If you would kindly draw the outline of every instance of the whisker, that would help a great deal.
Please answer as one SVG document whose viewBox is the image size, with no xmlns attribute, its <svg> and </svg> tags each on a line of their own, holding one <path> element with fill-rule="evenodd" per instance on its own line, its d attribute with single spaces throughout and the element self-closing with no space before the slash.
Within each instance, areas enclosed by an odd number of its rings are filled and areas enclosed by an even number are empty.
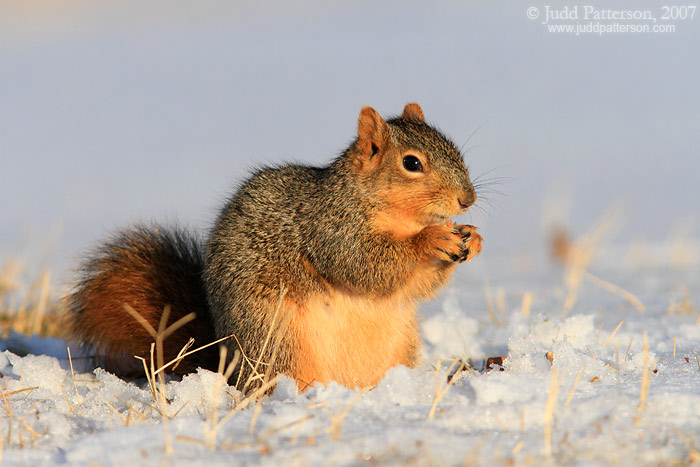
<svg viewBox="0 0 700 467">
<path fill-rule="evenodd" d="M 513 179 L 505 177 L 493 177 L 491 178 L 478 178 L 472 181 L 472 183 L 477 185 L 504 184 L 511 182 Z"/>
<path fill-rule="evenodd" d="M 484 147 L 483 145 L 473 145 L 461 150 L 460 148 L 460 152 L 469 153 L 473 150 L 476 149 Z"/>
<path fill-rule="evenodd" d="M 492 218 L 493 216 L 492 214 L 483 207 L 477 204 L 475 204 L 471 207 L 478 209 L 484 216 L 488 218 Z"/>
<path fill-rule="evenodd" d="M 478 209 L 474 211 L 471 211 L 471 214 L 476 214 L 478 211 L 479 216 L 480 216 L 485 219 L 488 219 L 493 217 L 493 215 L 482 207 L 483 206 L 478 206 L 474 206 Z"/>
<path fill-rule="evenodd" d="M 474 187 L 475 189 L 478 193 L 478 195 L 482 195 L 484 193 L 489 194 L 493 194 L 501 196 L 506 196 L 506 194 L 502 191 L 487 187 Z"/>
<path fill-rule="evenodd" d="M 502 205 L 496 201 L 485 197 L 482 197 L 480 200 L 484 202 L 492 209 L 503 209 Z"/>
<path fill-rule="evenodd" d="M 483 122 L 485 123 L 480 124 L 469 136 L 465 142 L 461 145 L 460 149 L 460 153 L 461 155 L 464 148 L 469 142 L 474 135 L 485 126 L 487 122 Z"/>
</svg>

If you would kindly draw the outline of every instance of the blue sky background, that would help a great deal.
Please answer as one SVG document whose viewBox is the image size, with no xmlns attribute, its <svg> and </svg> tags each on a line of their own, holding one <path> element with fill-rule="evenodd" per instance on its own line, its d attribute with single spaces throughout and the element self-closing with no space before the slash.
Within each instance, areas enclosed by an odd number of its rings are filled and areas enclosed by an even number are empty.
<svg viewBox="0 0 700 467">
<path fill-rule="evenodd" d="M 494 259 L 532 254 L 536 264 L 546 261 L 546 236 L 551 222 L 563 222 L 575 233 L 585 232 L 613 204 L 620 206 L 626 223 L 617 234 L 617 241 L 658 240 L 669 236 L 677 222 L 690 222 L 697 237 L 700 164 L 700 18 L 672 21 L 678 31 L 671 34 L 621 34 L 574 36 L 550 33 L 538 20 L 527 19 L 526 9 L 547 5 L 539 2 L 304 2 L 296 7 L 283 2 L 230 2 L 228 1 L 0 2 L 0 260 L 16 257 L 32 267 L 49 266 L 63 279 L 79 255 L 112 229 L 139 220 L 179 221 L 206 230 L 227 194 L 259 164 L 292 161 L 322 165 L 340 152 L 354 138 L 356 118 L 362 105 L 372 105 L 384 115 L 398 114 L 406 102 L 419 101 L 427 117 L 461 145 L 471 136 L 467 158 L 473 175 L 507 179 L 483 206 L 488 215 L 475 211 L 463 220 L 481 226 L 486 241 L 481 267 L 505 264 Z M 650 9 L 661 15 L 657 2 L 615 2 L 615 8 Z"/>
</svg>

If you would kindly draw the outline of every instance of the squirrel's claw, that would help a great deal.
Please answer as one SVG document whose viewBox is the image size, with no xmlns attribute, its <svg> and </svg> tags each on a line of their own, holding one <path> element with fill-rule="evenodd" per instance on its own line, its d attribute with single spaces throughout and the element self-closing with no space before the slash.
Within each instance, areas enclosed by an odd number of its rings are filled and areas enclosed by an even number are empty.
<svg viewBox="0 0 700 467">
<path fill-rule="evenodd" d="M 457 260 L 462 252 L 464 245 L 459 232 L 457 232 L 451 224 L 447 223 L 444 225 L 432 225 L 423 229 L 416 239 L 417 247 L 425 257 L 432 258 L 447 262 L 452 262 Z"/>
<path fill-rule="evenodd" d="M 447 262 L 456 262 L 460 263 L 471 260 L 480 253 L 482 238 L 476 231 L 477 227 L 466 225 L 455 225 L 451 221 L 447 221 L 444 225 L 438 225 L 426 227 L 421 233 L 418 238 L 418 242 L 421 248 L 428 257 L 432 257 Z"/>
<path fill-rule="evenodd" d="M 483 238 L 477 232 L 477 227 L 466 225 L 455 226 L 455 228 L 459 232 L 464 245 L 462 250 L 457 260 L 452 261 L 461 262 L 469 261 L 479 254 L 482 249 L 482 244 Z"/>
</svg>

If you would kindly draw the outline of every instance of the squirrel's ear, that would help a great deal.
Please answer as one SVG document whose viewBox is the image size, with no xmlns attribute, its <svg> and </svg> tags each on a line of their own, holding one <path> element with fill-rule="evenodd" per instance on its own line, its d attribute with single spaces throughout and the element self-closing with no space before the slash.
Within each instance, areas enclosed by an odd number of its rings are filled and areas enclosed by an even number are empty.
<svg viewBox="0 0 700 467">
<path fill-rule="evenodd" d="M 361 112 L 358 119 L 358 141 L 357 148 L 360 154 L 359 161 L 364 168 L 377 166 L 380 158 L 376 157 L 379 153 L 388 143 L 389 129 L 387 124 L 374 108 L 367 106 L 362 108 Z"/>
<path fill-rule="evenodd" d="M 403 111 L 402 118 L 421 122 L 425 122 L 424 114 L 419 104 L 415 103 L 407 103 Z"/>
</svg>

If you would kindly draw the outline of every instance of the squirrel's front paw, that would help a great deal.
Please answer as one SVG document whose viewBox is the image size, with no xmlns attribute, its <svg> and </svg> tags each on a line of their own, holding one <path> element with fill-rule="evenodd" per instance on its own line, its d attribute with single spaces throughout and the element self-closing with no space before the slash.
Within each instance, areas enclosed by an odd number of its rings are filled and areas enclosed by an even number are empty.
<svg viewBox="0 0 700 467">
<path fill-rule="evenodd" d="M 417 246 L 426 256 L 448 262 L 460 262 L 466 260 L 469 253 L 465 253 L 465 242 L 463 238 L 464 234 L 455 226 L 449 221 L 443 225 L 432 225 L 424 228 L 417 237 Z"/>
<path fill-rule="evenodd" d="M 477 233 L 477 227 L 469 225 L 460 225 L 452 227 L 458 231 L 463 242 L 463 249 L 460 254 L 458 259 L 456 261 L 460 262 L 469 261 L 479 254 L 482 249 L 482 243 L 483 239 L 482 236 Z"/>
</svg>

